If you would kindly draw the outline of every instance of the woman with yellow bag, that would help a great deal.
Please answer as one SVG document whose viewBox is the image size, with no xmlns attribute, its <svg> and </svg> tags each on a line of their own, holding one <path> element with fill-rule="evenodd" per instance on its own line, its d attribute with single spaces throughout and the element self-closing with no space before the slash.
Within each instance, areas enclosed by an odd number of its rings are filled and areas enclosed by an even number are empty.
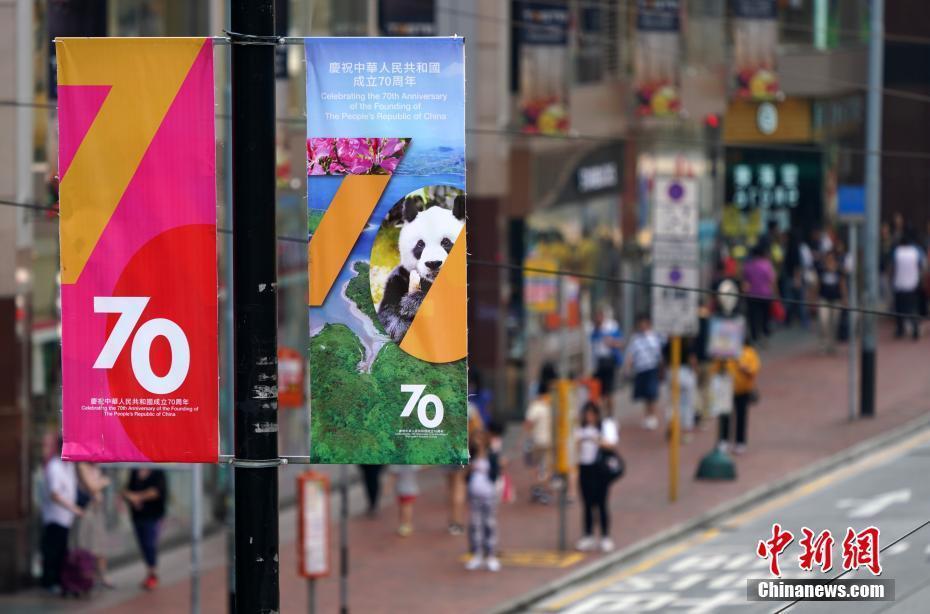
<svg viewBox="0 0 930 614">
<path fill-rule="evenodd" d="M 759 397 L 756 385 L 756 378 L 761 367 L 761 360 L 748 337 L 744 341 L 739 357 L 716 361 L 714 368 L 715 373 L 728 372 L 732 382 L 733 396 L 732 413 L 724 413 L 719 416 L 719 446 L 725 450 L 729 447 L 731 415 L 735 416 L 735 445 L 732 451 L 736 454 L 742 454 L 746 448 L 748 424 L 748 410 L 750 405 L 758 402 Z"/>
</svg>

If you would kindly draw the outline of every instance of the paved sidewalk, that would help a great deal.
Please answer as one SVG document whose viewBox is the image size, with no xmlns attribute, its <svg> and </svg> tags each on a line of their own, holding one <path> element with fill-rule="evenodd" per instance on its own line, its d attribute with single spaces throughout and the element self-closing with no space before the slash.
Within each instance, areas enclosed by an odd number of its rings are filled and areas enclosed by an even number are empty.
<svg viewBox="0 0 930 614">
<path fill-rule="evenodd" d="M 814 336 L 802 339 L 790 332 L 764 352 L 759 387 L 762 401 L 750 413 L 749 451 L 738 459 L 739 481 L 709 484 L 691 479 L 699 458 L 712 447 L 717 427 L 697 433 L 693 441 L 683 447 L 679 502 L 667 503 L 667 450 L 662 432 L 644 432 L 639 426 L 639 417 L 624 398 L 621 443 L 629 473 L 612 490 L 614 538 L 620 549 L 696 516 L 761 485 L 776 480 L 864 440 L 900 426 L 930 411 L 930 380 L 923 372 L 928 354 L 927 342 L 896 342 L 883 334 L 879 351 L 879 398 L 877 418 L 847 423 L 845 348 L 835 357 L 817 353 Z M 421 472 L 422 496 L 416 506 L 416 532 L 405 540 L 394 535 L 394 504 L 386 505 L 379 519 L 354 518 L 350 524 L 350 612 L 481 612 L 561 577 L 600 556 L 595 554 L 569 568 L 506 567 L 498 574 L 464 571 L 459 560 L 466 547 L 464 537 L 451 537 L 445 532 L 444 475 L 440 469 Z M 118 571 L 114 576 L 123 588 L 79 602 L 49 599 L 32 592 L 0 599 L 0 610 L 17 611 L 184 612 L 189 604 L 189 549 L 179 548 L 165 556 L 162 562 L 163 586 L 151 594 L 135 589 L 142 570 L 135 564 Z M 500 515 L 501 548 L 506 551 L 555 549 L 557 537 L 556 508 L 529 505 L 526 494 L 529 477 L 515 448 L 508 453 L 520 497 L 517 503 L 503 506 Z M 295 519 L 291 509 L 281 516 L 281 612 L 307 612 L 306 583 L 296 576 Z M 218 535 L 206 540 L 202 612 L 225 613 L 224 536 Z M 317 592 L 319 612 L 337 612 L 337 578 L 320 580 Z M 579 512 L 577 504 L 569 509 L 569 534 L 572 544 L 578 536 Z M 357 492 L 353 493 L 353 510 L 363 509 Z M 386 489 L 385 502 L 393 499 Z"/>
</svg>

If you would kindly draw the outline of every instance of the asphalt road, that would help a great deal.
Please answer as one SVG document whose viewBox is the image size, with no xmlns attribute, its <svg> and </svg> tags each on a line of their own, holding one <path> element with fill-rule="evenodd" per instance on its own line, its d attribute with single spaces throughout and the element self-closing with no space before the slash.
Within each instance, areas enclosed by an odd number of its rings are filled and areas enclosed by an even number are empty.
<svg viewBox="0 0 930 614">
<path fill-rule="evenodd" d="M 802 602 L 789 608 L 792 614 L 848 612 L 908 614 L 930 612 L 930 525 L 894 545 L 890 544 L 930 519 L 930 432 L 922 431 L 886 449 L 874 453 L 692 535 L 608 571 L 585 584 L 572 586 L 536 605 L 531 612 L 558 612 L 569 614 L 648 612 L 666 612 L 694 614 L 740 612 L 778 612 L 791 602 L 751 602 L 747 600 L 747 578 L 771 578 L 768 561 L 758 557 L 755 552 L 759 540 L 770 539 L 775 521 L 796 536 L 780 559 L 782 578 L 812 578 L 834 577 L 842 571 L 842 542 L 848 526 L 858 531 L 874 524 L 880 531 L 882 579 L 895 579 L 895 602 Z M 833 548 L 834 569 L 826 574 L 802 571 L 798 565 L 802 526 L 817 532 L 830 528 L 836 542 Z M 849 572 L 844 578 L 872 578 L 870 571 Z"/>
</svg>

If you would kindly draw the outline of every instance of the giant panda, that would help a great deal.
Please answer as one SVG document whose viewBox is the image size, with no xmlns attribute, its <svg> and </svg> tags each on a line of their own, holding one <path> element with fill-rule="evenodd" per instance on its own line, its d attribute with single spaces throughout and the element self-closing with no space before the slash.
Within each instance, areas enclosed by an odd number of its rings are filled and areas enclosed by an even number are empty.
<svg viewBox="0 0 930 614">
<path fill-rule="evenodd" d="M 392 340 L 398 343 L 402 340 L 427 292 L 436 278 L 464 224 L 465 216 L 465 196 L 458 195 L 451 210 L 434 203 L 421 212 L 419 199 L 409 197 L 404 201 L 402 215 L 403 221 L 398 240 L 400 263 L 389 275 L 378 311 L 379 320 Z"/>
</svg>

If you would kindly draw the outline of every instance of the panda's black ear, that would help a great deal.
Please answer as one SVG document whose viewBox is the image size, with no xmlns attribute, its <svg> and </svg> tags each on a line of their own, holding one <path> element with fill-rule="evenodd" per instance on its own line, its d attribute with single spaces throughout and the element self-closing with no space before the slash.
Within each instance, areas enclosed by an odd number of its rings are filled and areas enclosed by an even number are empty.
<svg viewBox="0 0 930 614">
<path fill-rule="evenodd" d="M 454 216 L 458 219 L 464 221 L 466 213 L 466 197 L 462 194 L 458 194 L 455 198 L 452 211 Z"/>
<path fill-rule="evenodd" d="M 420 211 L 418 199 L 412 197 L 405 199 L 403 209 L 403 218 L 405 222 L 410 222 L 414 220 Z"/>
</svg>

